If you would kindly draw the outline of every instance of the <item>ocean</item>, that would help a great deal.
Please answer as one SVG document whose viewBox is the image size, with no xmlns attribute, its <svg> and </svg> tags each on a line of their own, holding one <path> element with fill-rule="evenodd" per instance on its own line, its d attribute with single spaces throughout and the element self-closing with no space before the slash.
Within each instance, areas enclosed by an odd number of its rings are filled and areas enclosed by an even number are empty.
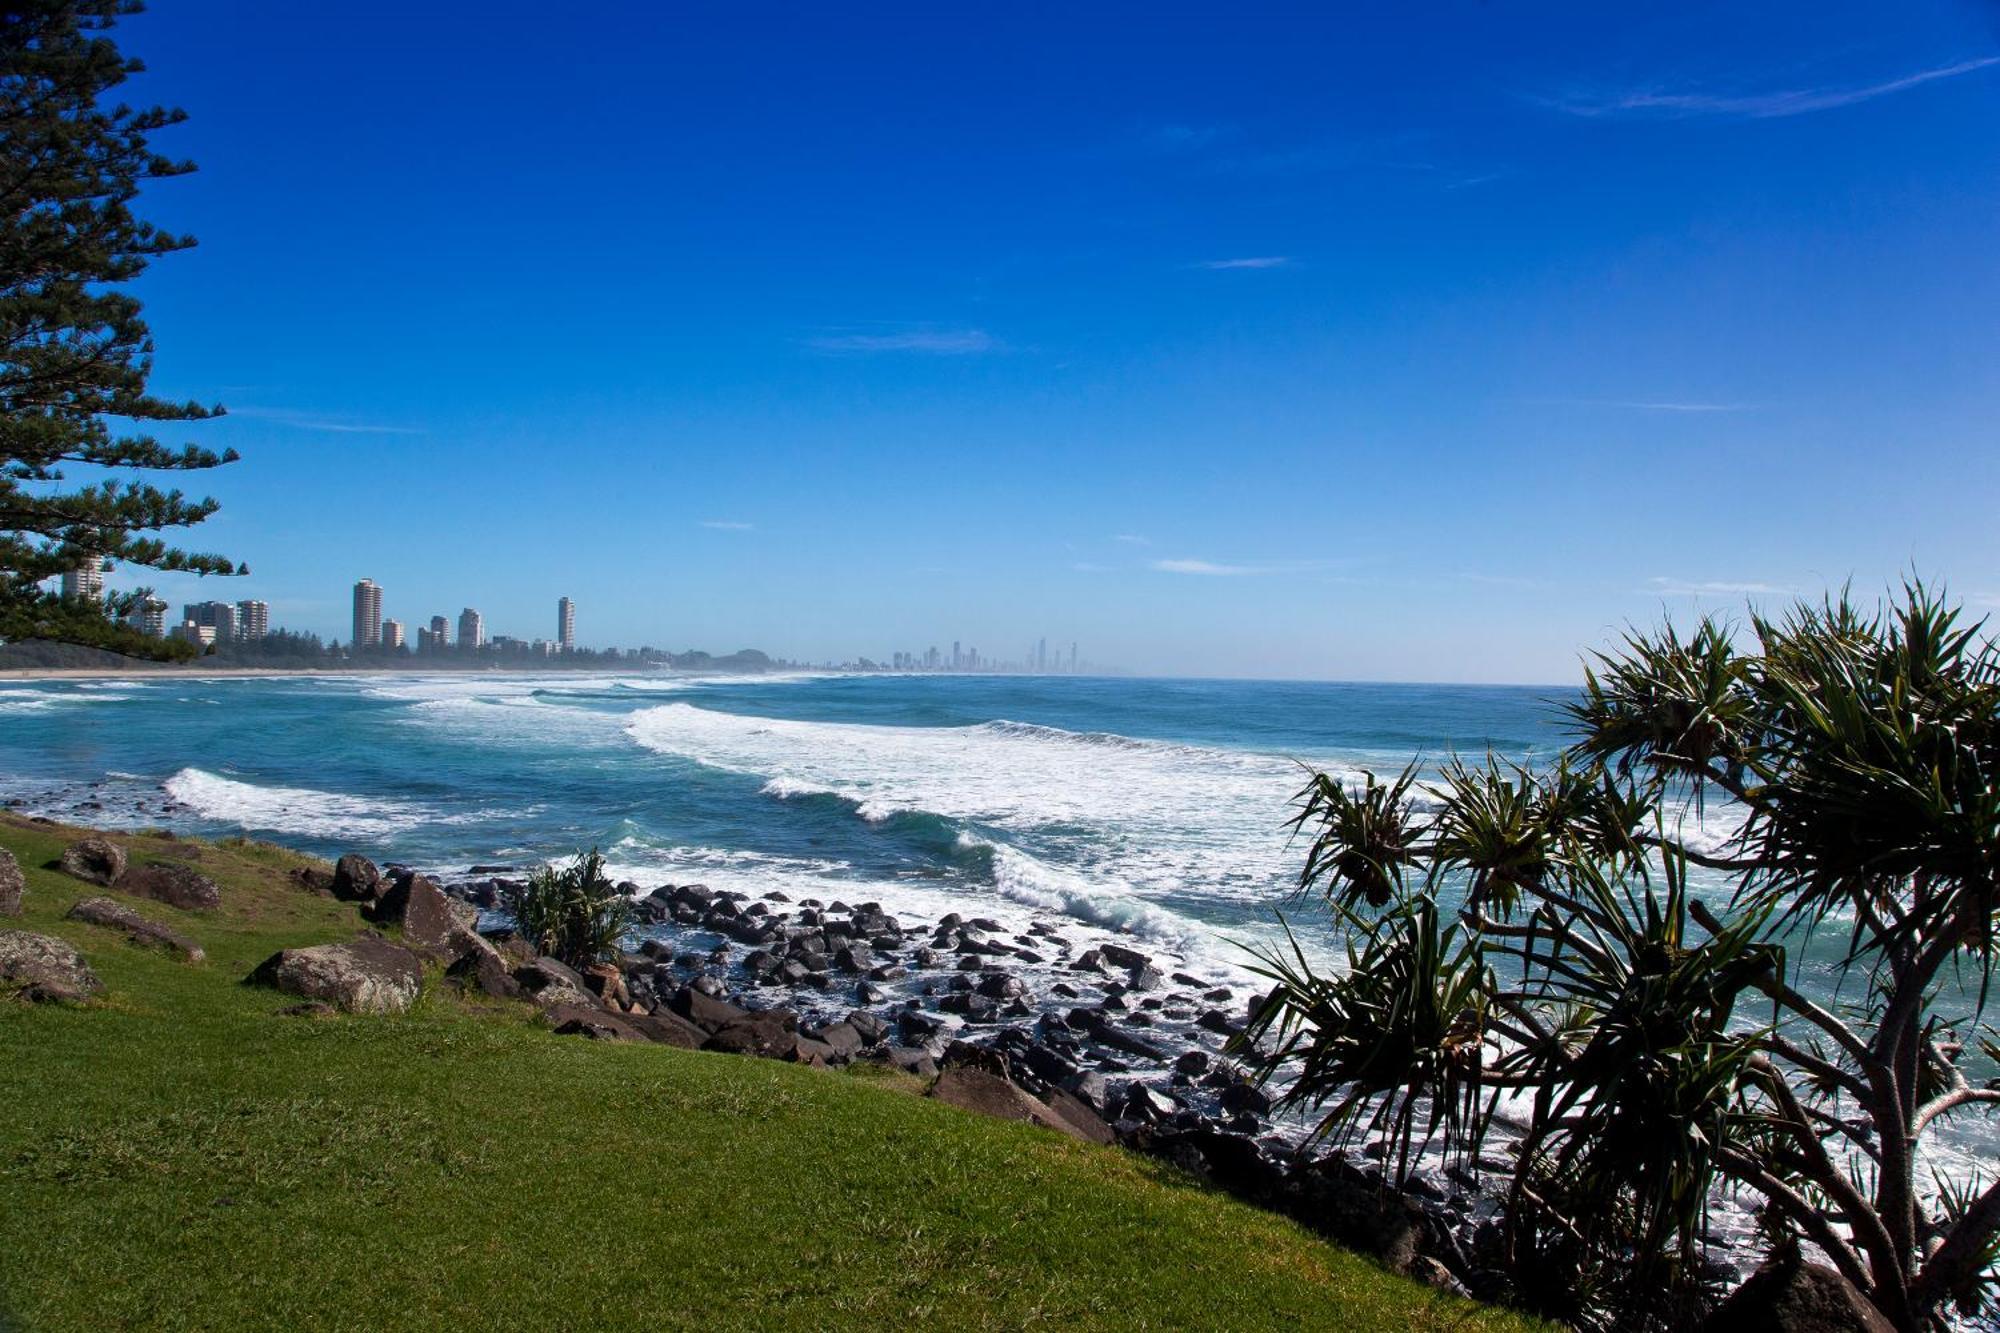
<svg viewBox="0 0 2000 1333">
<path fill-rule="evenodd" d="M 1398 771 L 1407 761 L 1488 749 L 1529 762 L 1561 748 L 1560 689 L 1022 676 L 830 675 L 698 677 L 480 674 L 0 683 L 0 794 L 40 813 L 203 834 L 247 833 L 330 855 L 352 850 L 449 874 L 476 864 L 522 864 L 600 848 L 620 878 L 862 901 L 920 913 L 1065 918 L 1086 929 L 1126 935 L 1225 972 L 1241 970 L 1245 946 L 1268 941 L 1299 867 L 1283 823 L 1307 769 Z"/>
</svg>

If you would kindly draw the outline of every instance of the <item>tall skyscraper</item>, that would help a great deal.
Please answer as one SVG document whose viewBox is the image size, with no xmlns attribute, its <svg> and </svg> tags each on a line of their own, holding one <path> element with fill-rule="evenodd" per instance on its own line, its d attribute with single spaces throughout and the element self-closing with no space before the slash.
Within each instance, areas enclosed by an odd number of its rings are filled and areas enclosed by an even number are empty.
<svg viewBox="0 0 2000 1333">
<path fill-rule="evenodd" d="M 184 605 L 183 622 L 215 629 L 213 641 L 217 643 L 230 643 L 237 638 L 239 630 L 236 604 L 214 601 Z"/>
<path fill-rule="evenodd" d="M 371 579 L 364 578 L 354 586 L 353 605 L 352 647 L 356 649 L 381 647 L 382 625 L 382 589 Z"/>
<path fill-rule="evenodd" d="M 149 598 L 133 609 L 130 623 L 141 633 L 156 638 L 165 637 L 167 631 L 166 616 L 168 604 L 158 598 Z"/>
<path fill-rule="evenodd" d="M 73 569 L 64 573 L 61 580 L 61 595 L 66 598 L 85 598 L 95 600 L 103 596 L 104 562 L 100 557 L 93 556 L 88 558 Z"/>
<path fill-rule="evenodd" d="M 558 634 L 557 641 L 560 650 L 565 653 L 573 651 L 575 647 L 575 605 L 571 598 L 565 596 L 559 599 L 558 608 Z"/>
<path fill-rule="evenodd" d="M 468 607 L 462 611 L 458 624 L 458 644 L 460 649 L 464 651 L 476 650 L 484 644 L 485 638 L 482 615 L 476 610 Z"/>
<path fill-rule="evenodd" d="M 380 640 L 383 647 L 390 650 L 401 649 L 405 644 L 405 627 L 402 622 L 392 619 L 383 621 L 380 630 Z"/>
<path fill-rule="evenodd" d="M 1040 673 L 1047 670 L 1047 642 L 1045 637 L 1038 640 L 1035 655 L 1035 670 Z"/>
<path fill-rule="evenodd" d="M 267 637 L 270 631 L 268 603 L 260 600 L 244 600 L 237 603 L 236 629 L 238 638 L 247 641 L 256 641 Z"/>
<path fill-rule="evenodd" d="M 954 671 L 962 667 L 962 655 L 959 641 L 953 641 L 951 657 L 951 666 Z"/>
</svg>

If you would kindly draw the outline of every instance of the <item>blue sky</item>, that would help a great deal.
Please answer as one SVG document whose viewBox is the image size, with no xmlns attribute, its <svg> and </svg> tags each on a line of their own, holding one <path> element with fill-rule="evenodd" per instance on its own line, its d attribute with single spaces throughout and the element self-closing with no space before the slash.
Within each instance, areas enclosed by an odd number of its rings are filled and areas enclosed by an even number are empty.
<svg viewBox="0 0 2000 1333">
<path fill-rule="evenodd" d="M 188 433 L 245 455 L 203 482 L 226 506 L 196 542 L 251 563 L 240 581 L 153 580 L 168 596 L 267 597 L 277 622 L 346 638 L 348 587 L 365 574 L 386 586 L 385 612 L 411 622 L 477 605 L 497 633 L 551 634 L 557 596 L 575 596 L 585 642 L 765 650 L 815 660 L 963 642 L 1015 657 L 1041 635 L 1101 662 L 1166 673 L 1557 682 L 1624 623 L 1922 572 L 1999 605 L 2000 394 L 2000 10 L 1968 4 L 1746 6 L 992 7 L 541 6 L 224 4 L 174 0 L 120 30 L 151 68 L 134 93 L 183 105 L 193 119 L 162 138 L 202 170 L 148 191 L 148 216 L 202 240 L 143 279 L 162 392 L 226 402 L 231 417 Z"/>
</svg>

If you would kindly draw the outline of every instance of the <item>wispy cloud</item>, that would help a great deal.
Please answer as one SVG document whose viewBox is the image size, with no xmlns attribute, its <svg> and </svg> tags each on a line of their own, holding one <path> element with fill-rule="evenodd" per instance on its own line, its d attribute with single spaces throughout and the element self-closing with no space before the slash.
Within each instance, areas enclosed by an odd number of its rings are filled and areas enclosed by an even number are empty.
<svg viewBox="0 0 2000 1333">
<path fill-rule="evenodd" d="M 1734 597 L 1764 595 L 1785 596 L 1793 595 L 1795 590 L 1786 586 L 1754 581 L 1705 581 L 1663 577 L 1655 577 L 1649 580 L 1648 593 L 1652 595 L 1673 596 L 1703 596 Z"/>
<path fill-rule="evenodd" d="M 1193 266 L 1200 269 L 1219 271 L 1238 270 L 1264 270 L 1289 266 L 1294 261 L 1288 256 L 1261 256 L 1201 261 Z"/>
<path fill-rule="evenodd" d="M 1124 544 L 1140 546 L 1151 546 L 1150 540 L 1144 536 L 1128 533 L 1122 533 L 1114 536 L 1112 540 Z"/>
<path fill-rule="evenodd" d="M 1562 397 L 1540 397 L 1521 400 L 1532 405 L 1597 407 L 1650 412 L 1683 413 L 1736 413 L 1756 410 L 1755 404 L 1715 401 L 1651 399 L 1617 399 Z"/>
<path fill-rule="evenodd" d="M 291 409 L 237 406 L 228 408 L 228 415 L 267 421 L 292 428 L 329 433 L 360 434 L 414 435 L 428 433 L 421 428 L 340 420 Z"/>
<path fill-rule="evenodd" d="M 1216 577 L 1241 577 L 1306 573 L 1326 568 L 1326 561 L 1297 561 L 1246 563 L 1228 563 L 1192 558 L 1155 559 L 1148 565 L 1154 571 L 1173 574 Z"/>
<path fill-rule="evenodd" d="M 753 531 L 756 527 L 752 522 L 724 520 L 704 520 L 699 523 L 701 527 L 714 530 L 737 532 Z"/>
<path fill-rule="evenodd" d="M 973 355 L 1001 350 L 1002 343 L 982 329 L 939 330 L 935 329 L 917 329 L 883 333 L 841 333 L 816 336 L 806 340 L 806 345 L 816 351 L 839 354 L 908 353 L 932 355 Z"/>
<path fill-rule="evenodd" d="M 1545 99 L 1547 106 L 1582 117 L 1647 116 L 1670 119 L 1712 116 L 1751 119 L 1784 118 L 1850 106 L 2000 65 L 2000 55 L 1959 61 L 1872 84 L 1847 86 L 1829 86 L 1744 92 L 1675 91 L 1644 89 L 1612 94 L 1581 94 Z"/>
</svg>

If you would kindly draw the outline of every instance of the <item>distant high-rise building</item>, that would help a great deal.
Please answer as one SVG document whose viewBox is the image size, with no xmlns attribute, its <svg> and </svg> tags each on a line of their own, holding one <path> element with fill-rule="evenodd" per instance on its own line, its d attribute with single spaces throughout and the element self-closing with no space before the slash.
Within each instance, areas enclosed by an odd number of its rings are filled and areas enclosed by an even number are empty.
<svg viewBox="0 0 2000 1333">
<path fill-rule="evenodd" d="M 1047 642 L 1045 637 L 1038 640 L 1035 655 L 1035 671 L 1044 672 L 1047 668 Z"/>
<path fill-rule="evenodd" d="M 429 626 L 432 648 L 441 651 L 449 646 L 449 623 L 446 617 L 438 614 L 430 619 Z"/>
<path fill-rule="evenodd" d="M 465 608 L 460 615 L 458 623 L 458 645 L 461 650 L 469 651 L 478 649 L 486 642 L 482 616 L 476 609 Z"/>
<path fill-rule="evenodd" d="M 963 660 L 959 641 L 953 641 L 951 657 L 951 666 L 954 671 L 961 668 Z"/>
<path fill-rule="evenodd" d="M 402 622 L 391 619 L 383 622 L 380 628 L 380 643 L 384 648 L 394 650 L 405 646 L 405 627 Z"/>
<path fill-rule="evenodd" d="M 129 623 L 140 633 L 157 638 L 164 637 L 167 631 L 166 620 L 168 604 L 156 598 L 148 598 L 133 609 Z"/>
<path fill-rule="evenodd" d="M 237 603 L 236 631 L 239 640 L 254 641 L 266 638 L 270 632 L 268 603 L 260 600 L 244 600 Z"/>
<path fill-rule="evenodd" d="M 1071 649 L 1070 660 L 1070 670 L 1071 674 L 1076 674 L 1079 669 L 1079 660 L 1077 644 L 1073 641 Z"/>
<path fill-rule="evenodd" d="M 213 645 L 217 639 L 217 632 L 215 626 L 198 624 L 191 621 L 185 621 L 170 632 L 170 637 L 204 648 Z"/>
<path fill-rule="evenodd" d="M 575 605 L 571 598 L 564 596 L 558 601 L 558 630 L 557 643 L 560 651 L 567 653 L 575 649 Z"/>
<path fill-rule="evenodd" d="M 381 647 L 382 625 L 382 589 L 371 579 L 364 578 L 353 587 L 352 647 L 356 649 Z"/>
<path fill-rule="evenodd" d="M 214 628 L 213 641 L 219 643 L 234 642 L 238 633 L 237 607 L 233 603 L 210 601 L 184 606 L 183 622 Z"/>
<path fill-rule="evenodd" d="M 104 579 L 104 561 L 99 557 L 88 558 L 73 569 L 64 573 L 61 580 L 61 595 L 66 598 L 84 598 L 94 600 L 102 598 Z"/>
</svg>

